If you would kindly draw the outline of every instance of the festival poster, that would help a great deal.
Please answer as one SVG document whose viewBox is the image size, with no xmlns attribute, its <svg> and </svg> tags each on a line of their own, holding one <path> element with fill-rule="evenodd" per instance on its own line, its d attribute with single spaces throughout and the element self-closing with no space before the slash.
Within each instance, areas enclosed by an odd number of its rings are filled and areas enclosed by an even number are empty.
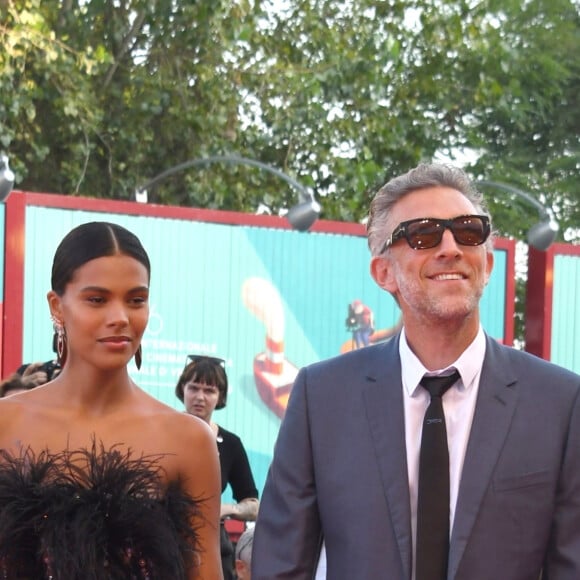
<svg viewBox="0 0 580 580">
<path fill-rule="evenodd" d="M 174 388 L 189 353 L 224 357 L 230 386 L 227 407 L 215 413 L 213 420 L 241 436 L 249 456 L 258 488 L 262 490 L 280 423 L 297 371 L 304 365 L 387 339 L 400 327 L 400 312 L 394 300 L 374 283 L 369 272 L 369 252 L 365 237 L 196 221 L 31 206 L 27 208 L 23 356 L 24 361 L 47 360 L 51 357 L 52 329 L 45 297 L 49 288 L 52 257 L 59 241 L 73 226 L 92 220 L 108 220 L 123 225 L 139 236 L 151 259 L 150 321 L 143 340 L 143 363 L 140 372 L 132 366 L 131 375 L 140 386 L 174 408 L 182 410 L 182 405 L 175 397 Z M 495 268 L 481 304 L 483 325 L 497 340 L 504 340 L 507 252 L 495 250 Z M 371 312 L 372 330 L 360 338 L 349 321 L 355 314 L 368 317 Z"/>
</svg>

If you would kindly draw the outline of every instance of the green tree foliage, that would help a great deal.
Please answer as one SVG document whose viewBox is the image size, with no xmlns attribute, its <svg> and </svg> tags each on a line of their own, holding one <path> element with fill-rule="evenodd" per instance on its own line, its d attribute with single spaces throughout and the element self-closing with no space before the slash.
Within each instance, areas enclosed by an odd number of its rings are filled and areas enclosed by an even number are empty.
<svg viewBox="0 0 580 580">
<path fill-rule="evenodd" d="M 166 169 L 193 158 L 234 153 L 277 167 L 312 189 L 321 202 L 325 219 L 362 220 L 374 188 L 392 175 L 425 160 L 472 151 L 472 176 L 508 182 L 537 196 L 553 210 L 572 240 L 580 212 L 577 188 L 579 169 L 579 13 L 577 0 L 391 0 L 380 2 L 365 0 L 201 0 L 194 2 L 171 0 L 0 0 L 0 148 L 8 152 L 21 189 L 132 200 L 135 188 Z M 276 177 L 251 167 L 213 165 L 176 174 L 148 193 L 151 201 L 255 212 L 260 205 L 275 213 L 296 203 L 295 192 Z M 536 215 L 533 209 L 501 193 L 490 196 L 499 232 L 521 237 Z"/>
<path fill-rule="evenodd" d="M 496 29 L 495 35 L 488 35 L 487 63 L 484 70 L 480 70 L 481 78 L 476 94 L 478 100 L 487 105 L 476 113 L 472 131 L 466 132 L 469 145 L 478 149 L 482 153 L 472 169 L 477 176 L 505 182 L 530 192 L 553 211 L 567 240 L 578 239 L 577 229 L 580 215 L 579 179 L 580 175 L 580 110 L 578 96 L 580 77 L 580 63 L 577 57 L 580 46 L 580 13 L 578 4 L 565 0 L 517 2 L 508 13 L 503 13 L 507 6 L 504 2 L 496 14 L 502 18 L 487 23 Z M 537 218 L 537 212 L 521 199 L 498 194 L 491 202 L 492 209 L 502 232 L 524 239 L 526 230 Z"/>
</svg>

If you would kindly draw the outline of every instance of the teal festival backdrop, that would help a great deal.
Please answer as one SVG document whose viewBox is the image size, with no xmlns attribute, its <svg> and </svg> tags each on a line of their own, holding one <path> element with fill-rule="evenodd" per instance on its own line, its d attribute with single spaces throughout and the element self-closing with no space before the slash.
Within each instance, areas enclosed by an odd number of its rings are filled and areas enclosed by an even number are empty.
<svg viewBox="0 0 580 580">
<path fill-rule="evenodd" d="M 137 384 L 172 407 L 183 410 L 173 391 L 188 354 L 207 354 L 225 358 L 230 387 L 227 407 L 215 413 L 214 420 L 241 437 L 247 450 L 259 490 L 263 487 L 280 422 L 293 379 L 300 366 L 337 355 L 353 347 L 352 336 L 345 324 L 349 304 L 358 298 L 374 312 L 377 341 L 394 333 L 399 322 L 399 311 L 393 299 L 376 285 L 369 274 L 369 253 L 365 237 L 316 232 L 302 233 L 291 230 L 133 215 L 33 206 L 26 206 L 24 321 L 23 326 L 23 362 L 51 359 L 52 328 L 46 301 L 53 255 L 60 240 L 72 227 L 88 221 L 103 220 L 118 223 L 137 234 L 150 255 L 152 270 L 150 301 L 150 321 L 143 340 L 143 364 L 141 370 L 131 367 L 131 375 Z M 508 251 L 495 250 L 495 267 L 481 304 L 483 328 L 496 339 L 504 341 Z"/>
<path fill-rule="evenodd" d="M 578 344 L 580 325 L 580 303 L 578 296 L 580 289 L 580 248 L 576 247 L 576 252 L 568 254 L 559 254 L 554 251 L 553 262 L 553 271 L 550 278 L 553 282 L 552 305 L 551 311 L 552 315 L 550 333 L 551 339 L 551 361 L 580 374 L 580 351 Z"/>
</svg>

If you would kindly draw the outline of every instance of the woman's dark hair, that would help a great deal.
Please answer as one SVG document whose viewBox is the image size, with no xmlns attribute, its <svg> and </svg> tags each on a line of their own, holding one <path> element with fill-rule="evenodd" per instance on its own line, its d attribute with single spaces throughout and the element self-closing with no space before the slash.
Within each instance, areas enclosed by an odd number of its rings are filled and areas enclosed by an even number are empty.
<svg viewBox="0 0 580 580">
<path fill-rule="evenodd" d="M 224 408 L 227 402 L 228 382 L 224 361 L 215 357 L 205 356 L 197 357 L 185 367 L 179 379 L 175 389 L 175 395 L 183 404 L 184 400 L 184 388 L 186 384 L 192 381 L 194 382 L 217 387 L 219 392 L 219 397 L 215 409 L 218 410 Z"/>
<path fill-rule="evenodd" d="M 106 222 L 89 222 L 76 227 L 69 232 L 62 240 L 56 250 L 53 261 L 51 280 L 51 286 L 53 291 L 60 296 L 64 294 L 66 286 L 72 279 L 76 270 L 91 260 L 102 257 L 118 255 L 127 255 L 139 261 L 146 268 L 149 278 L 151 269 L 149 258 L 139 239 L 132 233 L 120 225 Z"/>
</svg>

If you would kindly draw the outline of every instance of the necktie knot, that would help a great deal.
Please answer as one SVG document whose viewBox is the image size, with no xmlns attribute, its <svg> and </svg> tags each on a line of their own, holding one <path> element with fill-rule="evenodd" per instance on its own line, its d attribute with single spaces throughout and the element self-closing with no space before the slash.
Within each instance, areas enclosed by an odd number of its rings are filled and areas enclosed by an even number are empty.
<svg viewBox="0 0 580 580">
<path fill-rule="evenodd" d="M 446 391 L 461 377 L 459 373 L 456 369 L 453 374 L 444 376 L 425 376 L 421 379 L 420 383 L 429 393 L 432 398 L 436 397 L 441 398 Z"/>
</svg>

